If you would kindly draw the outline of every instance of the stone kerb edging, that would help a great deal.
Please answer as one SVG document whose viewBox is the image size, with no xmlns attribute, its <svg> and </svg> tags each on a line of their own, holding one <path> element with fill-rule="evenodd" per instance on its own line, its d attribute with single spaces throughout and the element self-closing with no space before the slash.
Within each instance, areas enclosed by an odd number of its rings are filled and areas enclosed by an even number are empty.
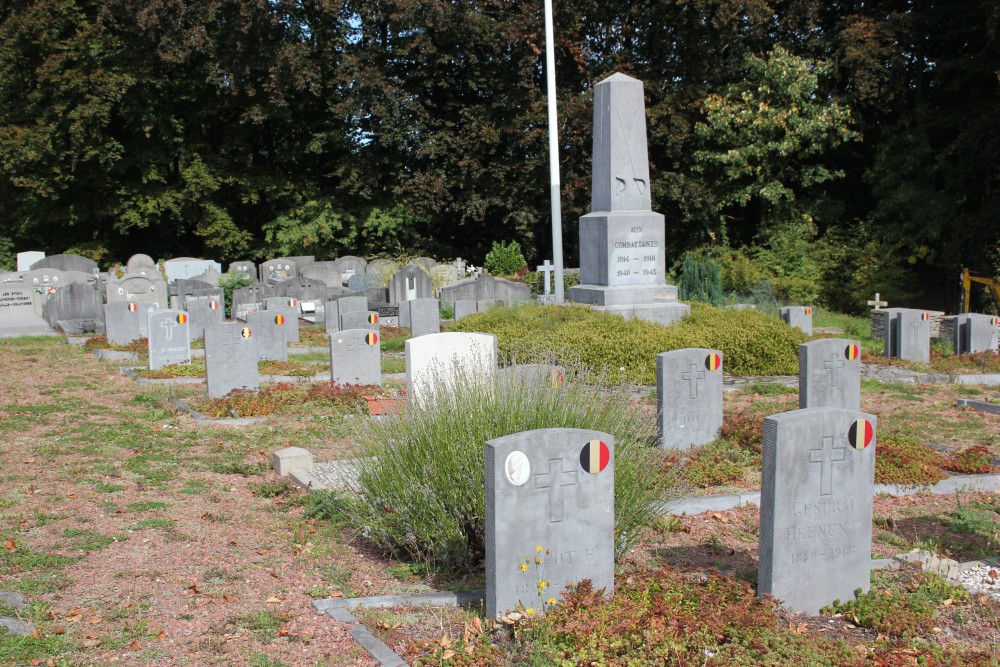
<svg viewBox="0 0 1000 667">
<path fill-rule="evenodd" d="M 168 402 L 193 418 L 198 424 L 215 425 L 243 426 L 263 423 L 267 421 L 267 416 L 255 417 L 246 417 L 214 418 L 208 417 L 191 407 L 184 400 L 177 398 L 171 398 Z"/>
<path fill-rule="evenodd" d="M 205 377 L 152 378 L 144 378 L 138 375 L 137 371 L 146 369 L 142 367 L 120 367 L 119 372 L 129 377 L 139 384 L 150 385 L 203 384 L 207 381 Z M 302 382 L 320 382 L 329 380 L 329 372 L 307 376 L 261 375 L 261 383 Z"/>
<path fill-rule="evenodd" d="M 956 407 L 968 407 L 980 412 L 991 414 L 1000 415 L 1000 404 L 986 402 L 960 398 L 956 400 Z"/>
</svg>

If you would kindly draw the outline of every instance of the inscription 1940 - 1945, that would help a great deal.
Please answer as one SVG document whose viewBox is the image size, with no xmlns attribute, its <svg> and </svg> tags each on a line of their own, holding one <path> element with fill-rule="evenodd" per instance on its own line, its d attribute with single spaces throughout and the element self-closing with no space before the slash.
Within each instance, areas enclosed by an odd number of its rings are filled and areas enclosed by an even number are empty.
<svg viewBox="0 0 1000 667">
<path fill-rule="evenodd" d="M 614 253 L 613 258 L 615 275 L 620 278 L 643 276 L 648 277 L 657 275 L 660 259 L 660 241 L 655 239 L 635 240 L 617 240 L 613 244 Z M 632 226 L 630 230 L 630 235 L 643 235 L 643 228 L 639 226 Z"/>
</svg>

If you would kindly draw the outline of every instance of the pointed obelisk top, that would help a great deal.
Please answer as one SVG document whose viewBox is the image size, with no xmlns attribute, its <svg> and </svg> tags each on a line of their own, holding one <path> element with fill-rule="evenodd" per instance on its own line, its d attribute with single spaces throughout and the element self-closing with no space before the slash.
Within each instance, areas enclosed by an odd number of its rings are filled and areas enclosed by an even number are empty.
<svg viewBox="0 0 1000 667">
<path fill-rule="evenodd" d="M 615 73 L 597 84 L 594 90 L 594 117 L 592 196 L 592 211 L 649 211 L 651 207 L 643 85 L 641 81 L 620 73 Z"/>
</svg>

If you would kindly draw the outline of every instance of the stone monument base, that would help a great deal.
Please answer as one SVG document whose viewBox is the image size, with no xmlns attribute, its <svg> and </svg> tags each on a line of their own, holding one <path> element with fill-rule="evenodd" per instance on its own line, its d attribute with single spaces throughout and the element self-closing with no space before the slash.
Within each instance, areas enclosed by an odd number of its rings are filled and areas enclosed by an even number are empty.
<svg viewBox="0 0 1000 667">
<path fill-rule="evenodd" d="M 678 321 L 690 312 L 690 306 L 677 302 L 677 289 L 674 285 L 654 285 L 605 286 L 599 285 L 580 285 L 569 288 L 567 295 L 568 300 L 576 303 L 589 304 L 596 310 L 617 314 L 627 319 L 636 318 L 667 325 Z"/>
</svg>

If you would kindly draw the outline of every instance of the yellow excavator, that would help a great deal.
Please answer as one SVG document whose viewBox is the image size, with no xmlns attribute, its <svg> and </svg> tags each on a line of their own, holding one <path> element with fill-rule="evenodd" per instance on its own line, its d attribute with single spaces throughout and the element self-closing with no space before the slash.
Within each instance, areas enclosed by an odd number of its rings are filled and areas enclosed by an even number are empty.
<svg viewBox="0 0 1000 667">
<path fill-rule="evenodd" d="M 977 275 L 973 275 L 968 268 L 962 268 L 962 305 L 961 312 L 966 313 L 970 312 L 971 293 L 972 289 L 972 283 L 977 283 L 985 285 L 988 291 L 992 295 L 994 302 L 994 307 L 1000 308 L 1000 280 L 992 277 Z"/>
</svg>

